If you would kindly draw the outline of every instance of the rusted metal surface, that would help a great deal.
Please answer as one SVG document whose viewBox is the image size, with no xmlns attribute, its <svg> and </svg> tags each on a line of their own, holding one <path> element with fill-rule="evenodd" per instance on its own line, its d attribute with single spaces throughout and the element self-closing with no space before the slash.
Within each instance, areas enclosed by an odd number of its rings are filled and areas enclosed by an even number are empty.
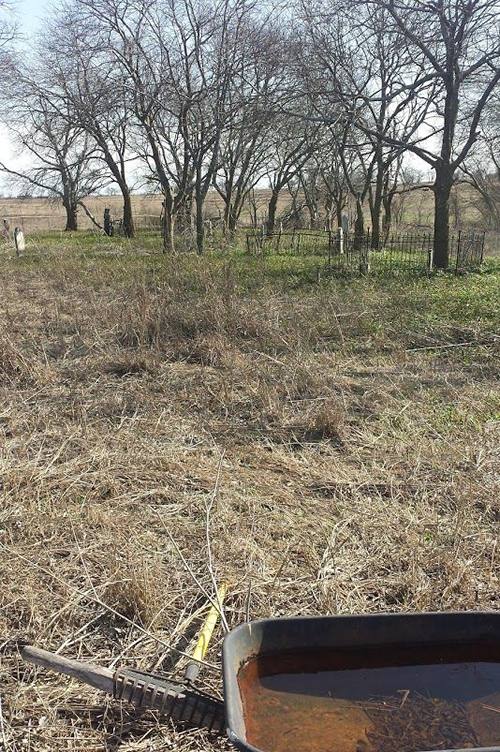
<svg viewBox="0 0 500 752">
<path fill-rule="evenodd" d="M 288 752 L 291 748 L 306 752 L 412 752 L 428 750 L 470 748 L 475 749 L 500 744 L 500 710 L 492 693 L 500 689 L 500 653 L 497 645 L 458 645 L 415 646 L 335 651 L 308 651 L 260 656 L 249 661 L 240 670 L 238 678 L 242 700 L 247 743 L 264 752 Z"/>
</svg>

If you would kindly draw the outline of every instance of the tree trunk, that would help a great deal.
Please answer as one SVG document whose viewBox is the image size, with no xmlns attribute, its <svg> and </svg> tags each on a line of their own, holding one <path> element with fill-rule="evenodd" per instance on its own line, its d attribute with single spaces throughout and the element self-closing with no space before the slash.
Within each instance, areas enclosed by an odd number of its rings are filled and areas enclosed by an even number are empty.
<svg viewBox="0 0 500 752">
<path fill-rule="evenodd" d="M 223 224 L 224 232 L 229 235 L 231 234 L 231 227 L 232 201 L 232 190 L 230 185 L 225 184 L 226 193 L 223 196 L 224 205 L 223 218 Z"/>
<path fill-rule="evenodd" d="M 266 230 L 266 235 L 271 236 L 274 232 L 276 217 L 276 213 L 279 195 L 279 190 L 273 189 L 269 202 L 268 207 L 268 214 Z"/>
<path fill-rule="evenodd" d="M 364 233 L 364 222 L 363 209 L 361 199 L 359 195 L 356 198 L 356 216 L 354 230 L 354 249 L 359 250 L 362 244 Z"/>
<path fill-rule="evenodd" d="M 175 219 L 173 213 L 173 202 L 166 195 L 164 203 L 163 226 L 163 253 L 175 253 L 175 248 L 174 231 Z"/>
<path fill-rule="evenodd" d="M 126 237 L 130 238 L 134 237 L 135 233 L 131 197 L 127 187 L 127 189 L 122 188 L 123 202 L 123 232 Z"/>
<path fill-rule="evenodd" d="M 392 204 L 393 194 L 387 193 L 383 199 L 384 209 L 384 213 L 382 221 L 382 226 L 384 238 L 384 242 L 386 242 L 390 232 L 392 221 Z"/>
<path fill-rule="evenodd" d="M 375 189 L 375 193 L 372 204 L 370 207 L 371 220 L 372 224 L 371 248 L 377 251 L 380 247 L 380 227 L 382 203 L 382 183 L 379 184 L 379 180 L 377 178 L 377 183 Z"/>
<path fill-rule="evenodd" d="M 198 190 L 195 197 L 196 213 L 196 242 L 197 252 L 199 255 L 203 255 L 204 249 L 204 239 L 205 233 L 203 213 L 203 197 Z"/>
<path fill-rule="evenodd" d="M 236 229 L 239 217 L 235 207 L 232 207 L 230 214 L 229 213 L 228 226 L 230 236 L 233 236 L 236 231 Z"/>
<path fill-rule="evenodd" d="M 70 203 L 65 204 L 66 216 L 66 222 L 65 231 L 78 231 L 78 208 L 76 204 Z"/>
<path fill-rule="evenodd" d="M 371 245 L 371 249 L 378 250 L 380 247 L 380 227 L 381 203 L 377 198 L 371 211 L 372 228 Z"/>
<path fill-rule="evenodd" d="M 433 265 L 440 269 L 447 269 L 449 264 L 449 222 L 450 200 L 451 189 L 453 184 L 453 174 L 449 165 L 436 166 L 436 174 L 433 189 L 435 202 L 434 213 L 434 224 Z"/>
<path fill-rule="evenodd" d="M 176 225 L 179 232 L 187 231 L 191 232 L 192 224 L 192 193 L 184 194 L 184 195 L 179 203 L 176 213 Z"/>
<path fill-rule="evenodd" d="M 316 229 L 317 216 L 317 212 L 315 208 L 312 204 L 308 204 L 308 209 L 310 217 L 310 229 Z"/>
<path fill-rule="evenodd" d="M 85 213 L 92 223 L 97 229 L 102 230 L 104 229 L 102 225 L 98 222 L 94 216 L 87 207 L 83 201 L 78 201 L 78 205 L 82 207 Z"/>
<path fill-rule="evenodd" d="M 344 197 L 340 196 L 335 200 L 335 207 L 337 227 L 340 228 L 342 227 L 342 214 L 344 206 L 343 205 L 343 198 Z"/>
<path fill-rule="evenodd" d="M 252 226 L 255 231 L 257 228 L 258 220 L 257 213 L 258 209 L 257 207 L 257 203 L 255 199 L 255 192 L 253 189 L 249 199 L 249 211 L 251 219 Z"/>
</svg>

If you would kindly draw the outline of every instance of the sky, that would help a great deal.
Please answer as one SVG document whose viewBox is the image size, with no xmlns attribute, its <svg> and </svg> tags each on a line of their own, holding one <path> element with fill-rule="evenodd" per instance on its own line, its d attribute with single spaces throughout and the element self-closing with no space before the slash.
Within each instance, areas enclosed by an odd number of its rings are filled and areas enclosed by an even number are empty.
<svg viewBox="0 0 500 752">
<path fill-rule="evenodd" d="M 18 24 L 20 31 L 25 38 L 28 45 L 30 40 L 40 27 L 42 19 L 48 8 L 49 4 L 49 0 L 15 0 L 12 4 L 14 11 L 14 15 Z M 6 128 L 0 126 L 0 160 L 6 163 L 10 167 L 15 167 L 19 165 L 19 161 L 14 150 Z"/>
<path fill-rule="evenodd" d="M 26 33 L 33 33 L 39 27 L 40 21 L 43 17 L 49 5 L 49 0 L 16 0 L 15 5 L 16 11 L 15 11 L 22 29 Z"/>
<path fill-rule="evenodd" d="M 55 0 L 12 0 L 12 4 L 19 29 L 24 39 L 24 45 L 29 48 L 30 41 L 41 27 L 43 22 L 43 18 L 47 15 L 50 7 Z M 22 169 L 24 163 L 17 153 L 9 136 L 8 130 L 4 127 L 0 125 L 0 161 L 4 163 L 13 169 Z M 422 169 L 419 159 L 409 160 L 412 165 Z M 0 176 L 0 192 L 8 188 Z"/>
</svg>

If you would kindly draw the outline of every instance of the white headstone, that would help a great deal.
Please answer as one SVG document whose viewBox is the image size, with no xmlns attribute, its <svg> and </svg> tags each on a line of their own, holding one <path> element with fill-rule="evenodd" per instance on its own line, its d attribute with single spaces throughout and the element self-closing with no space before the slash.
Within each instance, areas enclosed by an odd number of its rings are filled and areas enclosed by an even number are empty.
<svg viewBox="0 0 500 752">
<path fill-rule="evenodd" d="M 17 254 L 21 253 L 21 252 L 25 251 L 26 246 L 23 232 L 21 228 L 16 227 L 14 231 L 14 238 L 16 249 Z"/>
<path fill-rule="evenodd" d="M 338 252 L 341 256 L 344 252 L 344 231 L 342 227 L 338 227 L 337 230 L 338 250 Z"/>
</svg>

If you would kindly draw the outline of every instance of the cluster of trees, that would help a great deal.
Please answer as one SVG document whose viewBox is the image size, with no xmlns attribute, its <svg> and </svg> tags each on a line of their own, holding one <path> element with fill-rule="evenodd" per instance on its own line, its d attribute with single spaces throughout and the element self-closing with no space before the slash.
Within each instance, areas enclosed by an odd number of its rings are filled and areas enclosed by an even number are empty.
<svg viewBox="0 0 500 752">
<path fill-rule="evenodd" d="M 377 249 L 391 226 L 395 198 L 401 192 L 409 158 L 422 162 L 433 174 L 435 265 L 448 266 L 450 195 L 457 180 L 469 181 L 490 211 L 498 214 L 500 45 L 499 0 L 298 0 L 286 7 L 250 0 L 68 0 L 51 15 L 31 57 L 22 61 L 4 89 L 3 118 L 30 157 L 31 169 L 17 172 L 4 163 L 0 168 L 31 184 L 35 190 L 61 198 L 67 213 L 67 229 L 76 229 L 78 207 L 85 207 L 85 197 L 113 183 L 123 197 L 123 231 L 131 237 L 135 232 L 130 190 L 138 175 L 164 197 L 164 248 L 172 252 L 179 232 L 193 224 L 198 252 L 203 252 L 205 237 L 204 208 L 209 191 L 217 191 L 222 200 L 224 229 L 232 234 L 257 185 L 270 187 L 266 232 L 274 232 L 279 193 L 289 190 L 293 212 L 307 212 L 311 223 L 339 223 L 348 201 L 355 204 L 355 233 L 364 233 L 364 206 L 369 206 L 372 246 Z"/>
</svg>

